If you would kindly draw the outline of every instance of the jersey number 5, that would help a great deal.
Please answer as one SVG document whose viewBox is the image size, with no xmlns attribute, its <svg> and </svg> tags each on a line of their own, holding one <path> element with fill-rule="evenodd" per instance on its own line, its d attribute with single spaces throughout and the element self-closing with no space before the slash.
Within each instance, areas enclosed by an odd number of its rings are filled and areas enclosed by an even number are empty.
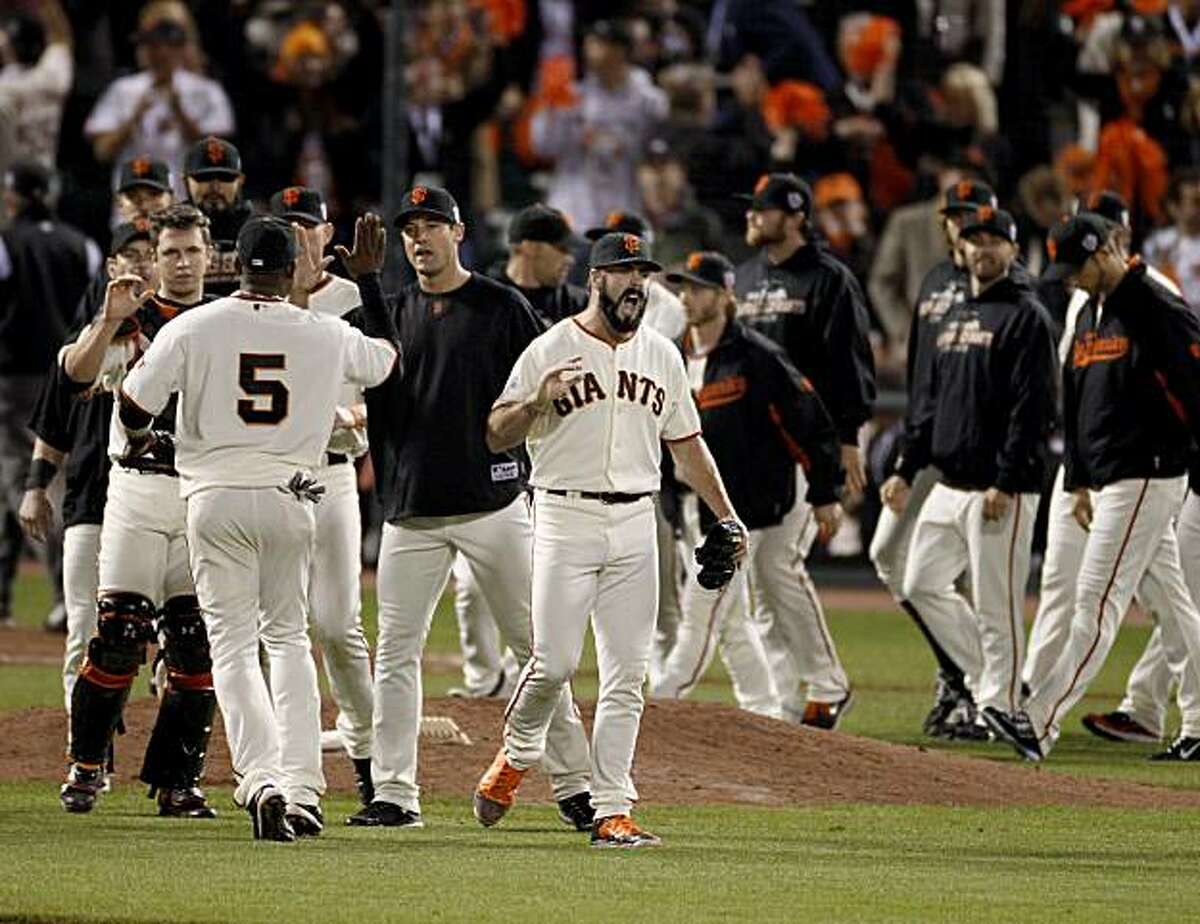
<svg viewBox="0 0 1200 924">
<path fill-rule="evenodd" d="M 289 408 L 289 391 L 283 382 L 276 380 L 259 380 L 258 373 L 262 370 L 283 370 L 287 367 L 285 354 L 243 353 L 239 355 L 239 384 L 244 393 L 253 397 L 238 399 L 236 412 L 245 423 L 253 425 L 277 425 L 287 416 Z M 259 398 L 269 398 L 269 404 L 264 408 L 259 402 Z"/>
</svg>

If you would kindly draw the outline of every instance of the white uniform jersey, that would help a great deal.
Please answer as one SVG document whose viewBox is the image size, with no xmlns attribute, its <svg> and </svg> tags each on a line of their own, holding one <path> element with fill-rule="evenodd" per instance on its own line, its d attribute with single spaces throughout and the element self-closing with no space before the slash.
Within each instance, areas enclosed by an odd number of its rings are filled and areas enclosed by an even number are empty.
<svg viewBox="0 0 1200 924">
<path fill-rule="evenodd" d="M 367 336 L 339 320 L 301 309 L 284 301 L 239 293 L 194 309 L 165 326 L 125 380 L 121 391 L 146 412 L 159 413 L 173 392 L 179 392 L 176 426 L 176 461 L 182 497 L 212 487 L 266 487 L 285 484 L 298 469 L 316 468 L 321 462 L 342 383 L 371 387 L 386 379 L 398 356 L 393 345 Z"/>
<path fill-rule="evenodd" d="M 318 314 L 341 318 L 362 305 L 357 284 L 338 276 L 328 275 L 309 295 L 308 308 Z M 368 449 L 366 429 L 343 429 L 333 432 L 327 447 L 328 451 L 356 457 L 363 455 Z M 349 407 L 363 402 L 362 388 L 346 384 L 340 390 L 337 404 L 343 407 Z"/>
<path fill-rule="evenodd" d="M 632 338 L 614 348 L 585 330 L 575 318 L 564 319 L 530 343 L 518 360 L 496 405 L 524 401 L 534 393 L 546 369 L 581 355 L 583 376 L 532 427 L 526 440 L 532 463 L 530 483 L 539 488 L 632 493 L 657 492 L 661 481 L 661 440 L 678 441 L 698 435 L 701 427 L 680 352 L 667 338 L 643 325 Z"/>
</svg>

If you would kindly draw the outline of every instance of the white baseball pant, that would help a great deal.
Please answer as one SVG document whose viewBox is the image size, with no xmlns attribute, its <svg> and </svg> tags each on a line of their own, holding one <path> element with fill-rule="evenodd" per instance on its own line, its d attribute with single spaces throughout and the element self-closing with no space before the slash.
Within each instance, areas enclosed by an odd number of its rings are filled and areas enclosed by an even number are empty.
<svg viewBox="0 0 1200 924">
<path fill-rule="evenodd" d="M 472 573 L 469 562 L 463 554 L 455 554 L 453 566 L 455 611 L 463 660 L 464 694 L 469 697 L 508 695 L 515 684 L 519 669 L 514 654 L 502 644 L 498 626 Z"/>
<path fill-rule="evenodd" d="M 465 555 L 506 642 L 523 663 L 530 655 L 530 582 L 532 529 L 527 499 L 522 495 L 502 510 L 475 515 L 410 519 L 384 524 L 378 567 L 379 630 L 376 657 L 372 775 L 378 800 L 394 803 L 410 811 L 419 812 L 419 788 L 416 781 L 418 735 L 422 704 L 420 657 L 436 606 L 446 585 L 455 553 Z M 544 764 L 557 800 L 588 790 L 589 758 L 585 733 L 568 686 L 559 688 L 547 719 L 553 718 Z"/>
<path fill-rule="evenodd" d="M 652 680 L 661 676 L 668 658 L 675 644 L 682 615 L 682 587 L 688 573 L 682 559 L 674 525 L 668 520 L 663 511 L 660 495 L 655 495 L 655 519 L 657 539 L 659 578 L 659 599 L 651 673 Z"/>
<path fill-rule="evenodd" d="M 1180 678 L 1187 654 L 1186 641 L 1179 638 L 1169 658 L 1165 642 L 1166 623 L 1160 618 L 1149 638 L 1145 650 L 1130 675 L 1125 696 L 1118 709 L 1125 712 L 1147 728 L 1162 736 L 1165 731 L 1166 713 L 1172 687 Z M 1178 516 L 1176 529 L 1182 573 L 1193 603 L 1200 599 L 1200 497 L 1189 489 Z M 1196 728 L 1199 723 L 1190 717 L 1191 710 L 1181 700 L 1180 707 L 1183 717 L 1183 736 L 1200 736 Z"/>
<path fill-rule="evenodd" d="M 195 593 L 189 561 L 186 531 L 186 506 L 179 494 L 179 480 L 173 476 L 132 472 L 114 464 L 110 472 L 106 504 L 100 540 L 98 586 L 99 592 L 111 591 L 142 594 L 158 607 L 171 598 Z"/>
<path fill-rule="evenodd" d="M 647 497 L 631 503 L 607 505 L 598 500 L 557 496 L 537 491 L 534 504 L 532 624 L 533 654 L 524 668 L 508 707 L 504 735 L 505 753 L 515 768 L 534 767 L 546 752 L 548 727 L 578 666 L 590 617 L 595 641 L 599 675 L 599 692 L 593 727 L 591 804 L 598 818 L 629 813 L 637 799 L 631 771 L 643 706 L 643 686 L 649 668 L 657 609 L 658 588 L 656 534 L 652 501 Z"/>
<path fill-rule="evenodd" d="M 1200 684 L 1196 669 L 1200 647 L 1200 613 L 1191 601 L 1181 571 L 1176 534 L 1169 526 L 1183 499 L 1185 478 L 1131 479 L 1118 481 L 1092 493 L 1093 519 L 1080 569 L 1070 638 L 1054 667 L 1037 681 L 1025 708 L 1041 741 L 1042 754 L 1048 753 L 1059 736 L 1062 718 L 1076 704 L 1102 666 L 1115 639 L 1121 621 L 1146 571 L 1153 565 L 1172 603 L 1158 614 L 1164 625 L 1173 621 L 1178 628 L 1178 635 L 1164 630 L 1163 642 L 1181 637 L 1180 643 L 1188 650 L 1188 665 L 1181 680 L 1184 701 L 1193 703 Z"/>
<path fill-rule="evenodd" d="M 209 639 L 214 687 L 224 722 L 237 784 L 234 800 L 244 807 L 264 785 L 278 785 L 291 803 L 316 804 L 325 790 L 320 753 L 320 701 L 316 670 L 307 633 L 306 591 L 315 530 L 313 505 L 275 487 L 244 489 L 215 488 L 197 492 L 187 499 L 187 533 L 197 592 Z M 270 691 L 259 662 L 260 640 L 269 659 Z"/>
<path fill-rule="evenodd" d="M 888 505 L 883 505 L 868 553 L 880 579 L 898 601 L 903 600 L 903 581 L 914 529 L 926 499 L 940 479 L 940 474 L 936 468 L 927 466 L 917 473 L 910 488 L 908 502 L 903 512 L 897 515 Z"/>
<path fill-rule="evenodd" d="M 63 565 L 64 597 L 67 619 L 67 631 L 63 667 L 63 683 L 67 715 L 70 716 L 72 692 L 89 642 L 95 633 L 97 625 L 97 593 L 99 578 L 99 554 L 101 526 L 97 524 L 77 524 L 67 528 L 63 535 Z"/>
<path fill-rule="evenodd" d="M 843 699 L 851 687 L 841 664 L 816 590 L 805 566 L 805 560 L 818 531 L 811 507 L 805 499 L 808 484 L 803 469 L 797 465 L 796 502 L 780 524 L 761 530 L 751 582 L 751 590 L 757 628 L 760 632 L 786 718 L 798 722 L 803 715 L 806 701 L 834 703 Z M 806 699 L 800 689 L 802 683 L 808 686 Z"/>
<path fill-rule="evenodd" d="M 915 526 L 902 592 L 922 616 L 930 632 L 964 673 L 977 705 L 1012 711 L 1018 706 L 1025 641 L 1024 604 L 1038 494 L 1015 494 L 1004 516 L 994 521 L 983 520 L 984 491 L 962 490 L 938 483 L 930 492 Z M 968 572 L 974 600 L 974 607 L 956 590 L 954 582 L 964 570 Z"/>
<path fill-rule="evenodd" d="M 314 543 L 308 584 L 309 616 L 315 642 L 322 651 L 324 665 L 333 698 L 339 710 L 336 726 L 348 755 L 356 760 L 371 756 L 373 700 L 370 654 L 361 619 L 361 522 L 354 464 L 345 462 L 316 469 L 315 478 L 327 488 L 321 502 L 316 505 Z"/>
<path fill-rule="evenodd" d="M 689 563 L 687 581 L 683 594 L 682 618 L 677 629 L 676 639 L 660 675 L 652 680 L 650 695 L 654 698 L 683 698 L 693 690 L 710 665 L 715 652 L 719 651 L 732 683 L 736 701 L 741 709 L 778 719 L 782 717 L 782 709 L 759 633 L 748 623 L 749 587 L 748 575 L 759 547 L 760 532 L 751 531 L 748 555 L 728 585 L 718 590 L 706 590 L 695 580 L 699 570 L 693 558 Z M 698 504 L 695 494 L 688 494 L 683 503 L 685 546 L 694 547 L 701 539 Z"/>
</svg>

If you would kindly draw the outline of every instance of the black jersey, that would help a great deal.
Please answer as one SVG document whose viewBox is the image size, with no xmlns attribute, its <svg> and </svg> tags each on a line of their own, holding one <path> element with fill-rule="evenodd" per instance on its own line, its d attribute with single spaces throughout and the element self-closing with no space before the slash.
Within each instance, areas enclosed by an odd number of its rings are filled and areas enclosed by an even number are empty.
<svg viewBox="0 0 1200 924">
<path fill-rule="evenodd" d="M 108 435 L 113 406 L 112 394 L 74 382 L 56 361 L 45 380 L 41 394 L 30 421 L 30 427 L 39 439 L 67 455 L 63 471 L 65 486 L 62 513 L 63 527 L 102 523 L 108 480 Z"/>
<path fill-rule="evenodd" d="M 490 274 L 492 278 L 519 291 L 529 303 L 535 314 L 547 329 L 565 318 L 582 312 L 588 304 L 588 295 L 585 289 L 566 283 L 556 286 L 546 286 L 530 288 L 520 286 L 511 279 L 502 265 L 496 272 Z"/>
<path fill-rule="evenodd" d="M 235 207 L 223 212 L 205 212 L 210 220 L 210 233 L 212 241 L 212 253 L 205 275 L 204 285 L 206 293 L 213 297 L 229 296 L 240 287 L 240 275 L 236 259 L 236 240 L 242 226 L 254 213 L 249 203 L 239 202 Z"/>
<path fill-rule="evenodd" d="M 415 283 L 403 288 L 385 312 L 377 275 L 359 279 L 365 329 L 371 336 L 388 336 L 386 329 L 375 330 L 379 318 L 391 313 L 399 339 L 404 371 L 377 388 L 366 390 L 369 435 L 377 489 L 388 521 L 414 517 L 437 517 L 489 512 L 510 504 L 525 486 L 524 473 L 517 453 L 492 454 L 485 444 L 487 418 L 519 355 L 543 329 L 524 297 L 514 289 L 475 273 L 461 287 L 448 293 L 426 294 Z"/>
<path fill-rule="evenodd" d="M 868 337 L 868 313 L 861 288 L 848 268 L 822 247 L 808 243 L 778 265 L 771 263 L 763 251 L 737 268 L 736 283 L 740 319 L 781 346 L 795 367 L 812 382 L 834 420 L 842 445 L 856 445 L 858 428 L 870 418 L 875 397 L 874 364 Z"/>
</svg>

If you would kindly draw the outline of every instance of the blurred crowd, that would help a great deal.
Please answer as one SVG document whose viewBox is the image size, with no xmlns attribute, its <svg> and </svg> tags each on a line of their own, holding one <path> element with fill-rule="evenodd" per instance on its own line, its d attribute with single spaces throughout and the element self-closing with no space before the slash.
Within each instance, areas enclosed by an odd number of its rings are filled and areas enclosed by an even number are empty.
<svg viewBox="0 0 1200 924">
<path fill-rule="evenodd" d="M 204 192 L 185 183 L 184 152 L 210 134 L 234 143 L 239 160 L 237 189 L 209 191 L 258 208 L 285 185 L 320 190 L 340 240 L 348 237 L 355 215 L 380 204 L 389 171 L 399 187 L 445 186 L 462 206 L 469 233 L 463 256 L 476 269 L 503 261 L 508 221 L 516 210 L 538 200 L 559 208 L 579 230 L 603 224 L 615 212 L 640 215 L 650 227 L 657 258 L 670 269 L 696 250 L 721 250 L 737 262 L 747 257 L 743 194 L 767 171 L 792 171 L 812 184 L 815 229 L 867 292 L 881 393 L 879 430 L 900 409 L 909 321 L 919 282 L 945 252 L 936 214 L 940 192 L 964 178 L 986 180 L 1018 221 L 1022 259 L 1034 275 L 1045 266 L 1047 229 L 1079 196 L 1107 188 L 1129 202 L 1135 246 L 1176 279 L 1193 305 L 1200 301 L 1200 108 L 1200 0 L 615 0 L 605 4 L 550 0 L 312 0 L 177 0 L 108 4 L 75 0 L 0 0 L 0 168 L 30 160 L 54 169 L 58 214 L 104 248 L 120 212 L 113 193 L 138 160 L 168 164 L 167 186 L 179 198 Z M 384 161 L 386 86 L 402 87 L 403 154 L 397 164 Z M 402 72 L 386 81 L 388 17 L 403 15 Z"/>
</svg>

